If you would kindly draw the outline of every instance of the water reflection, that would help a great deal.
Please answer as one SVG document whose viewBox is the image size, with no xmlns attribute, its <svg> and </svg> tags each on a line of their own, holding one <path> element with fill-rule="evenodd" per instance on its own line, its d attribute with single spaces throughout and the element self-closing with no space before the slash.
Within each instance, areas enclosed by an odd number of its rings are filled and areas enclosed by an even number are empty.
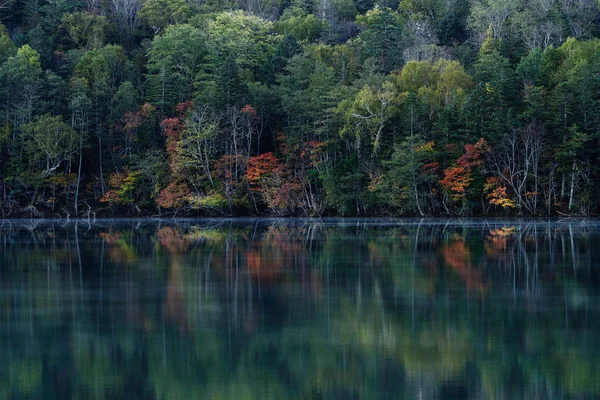
<svg viewBox="0 0 600 400">
<path fill-rule="evenodd" d="M 565 222 L 467 221 L 288 220 L 108 221 L 94 222 L 0 222 L 0 398 L 99 399 L 383 399 L 394 398 L 447 399 L 555 399 L 600 397 L 600 295 L 599 288 L 600 224 L 585 221 Z"/>
</svg>

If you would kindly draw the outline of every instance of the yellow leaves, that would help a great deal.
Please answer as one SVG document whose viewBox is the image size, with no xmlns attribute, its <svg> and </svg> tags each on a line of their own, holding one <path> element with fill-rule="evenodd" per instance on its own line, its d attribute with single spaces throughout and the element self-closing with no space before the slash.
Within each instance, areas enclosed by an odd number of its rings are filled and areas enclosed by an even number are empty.
<svg viewBox="0 0 600 400">
<path fill-rule="evenodd" d="M 430 141 L 426 143 L 415 148 L 415 151 L 420 152 L 432 152 L 434 151 L 435 143 L 434 141 Z"/>
<path fill-rule="evenodd" d="M 517 206 L 515 201 L 510 198 L 507 192 L 507 188 L 501 185 L 501 181 L 500 177 L 492 177 L 487 179 L 486 183 L 484 186 L 484 192 L 488 192 L 487 197 L 489 204 L 499 206 L 503 208 L 514 208 Z"/>
<path fill-rule="evenodd" d="M 464 70 L 460 62 L 441 59 L 437 61 L 409 61 L 399 74 L 396 82 L 401 90 L 418 94 L 420 98 L 436 108 L 453 104 L 458 100 L 464 98 L 464 89 L 471 87 L 473 83 L 471 78 Z"/>
<path fill-rule="evenodd" d="M 504 227 L 497 229 L 492 229 L 490 230 L 490 234 L 491 236 L 500 237 L 507 237 L 512 235 L 516 232 L 516 228 L 513 226 L 509 227 Z"/>
<path fill-rule="evenodd" d="M 73 173 L 72 174 L 60 175 L 50 176 L 52 177 L 47 178 L 47 182 L 53 187 L 59 188 L 66 188 L 68 185 L 76 183 L 77 175 Z"/>
</svg>

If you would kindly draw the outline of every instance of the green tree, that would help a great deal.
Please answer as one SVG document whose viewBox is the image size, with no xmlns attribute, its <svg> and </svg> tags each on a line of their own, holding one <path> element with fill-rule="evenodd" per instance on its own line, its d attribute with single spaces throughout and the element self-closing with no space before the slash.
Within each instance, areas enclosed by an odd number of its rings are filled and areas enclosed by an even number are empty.
<svg viewBox="0 0 600 400">
<path fill-rule="evenodd" d="M 77 153 L 79 142 L 78 134 L 67 124 L 63 121 L 61 116 L 53 117 L 48 113 L 23 126 L 22 132 L 24 141 L 24 149 L 27 155 L 28 161 L 31 167 L 45 178 L 49 176 L 62 167 L 68 167 L 73 160 L 73 156 Z"/>
<path fill-rule="evenodd" d="M 192 97 L 197 76 L 202 70 L 206 54 L 205 36 L 199 29 L 187 24 L 169 26 L 163 34 L 154 38 L 148 52 L 148 76 L 149 92 L 153 103 L 157 105 L 163 113 L 167 113 L 174 110 L 175 105 Z"/>
<path fill-rule="evenodd" d="M 376 8 L 363 15 L 357 17 L 357 23 L 362 27 L 362 31 L 358 37 L 362 43 L 362 53 L 363 59 L 373 58 L 376 62 L 379 69 L 383 72 L 388 73 L 401 67 L 404 63 L 403 52 L 410 44 L 410 39 L 404 18 L 398 13 L 388 8 Z"/>
<path fill-rule="evenodd" d="M 155 35 L 165 30 L 170 25 L 185 23 L 192 16 L 192 10 L 185 0 L 147 0 L 138 13 L 139 18 L 149 26 L 152 28 Z"/>
</svg>

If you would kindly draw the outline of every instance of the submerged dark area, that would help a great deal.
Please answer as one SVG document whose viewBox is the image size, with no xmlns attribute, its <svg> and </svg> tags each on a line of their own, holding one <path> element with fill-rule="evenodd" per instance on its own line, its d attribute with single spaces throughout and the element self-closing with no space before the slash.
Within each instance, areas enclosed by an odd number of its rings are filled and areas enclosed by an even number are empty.
<svg viewBox="0 0 600 400">
<path fill-rule="evenodd" d="M 586 399 L 600 396 L 600 268 L 600 222 L 583 220 L 553 221 L 479 220 L 335 220 L 273 219 L 219 220 L 197 220 L 0 221 L 0 399 L 356 399 Z"/>
</svg>

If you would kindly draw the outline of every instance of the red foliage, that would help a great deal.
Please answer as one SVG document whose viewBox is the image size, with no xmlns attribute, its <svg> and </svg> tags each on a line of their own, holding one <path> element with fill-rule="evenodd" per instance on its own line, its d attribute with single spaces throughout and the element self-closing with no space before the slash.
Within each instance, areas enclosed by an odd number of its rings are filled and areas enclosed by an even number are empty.
<svg viewBox="0 0 600 400">
<path fill-rule="evenodd" d="M 257 112 L 255 108 L 252 105 L 248 104 L 241 109 L 241 112 L 247 115 L 252 119 L 258 119 Z"/>
<path fill-rule="evenodd" d="M 278 158 L 270 152 L 269 152 L 248 159 L 248 165 L 246 174 L 250 184 L 256 184 L 260 181 L 263 176 L 274 173 L 281 168 L 280 162 Z"/>
<path fill-rule="evenodd" d="M 485 139 L 481 138 L 476 144 L 467 144 L 465 147 L 465 153 L 457 161 L 457 165 L 462 167 L 471 168 L 477 168 L 482 166 L 484 158 L 486 153 L 490 151 L 490 148 Z"/>
<path fill-rule="evenodd" d="M 186 199 L 191 193 L 188 187 L 184 183 L 172 182 L 165 188 L 161 191 L 157 199 L 157 204 L 161 207 L 169 209 L 176 208 L 183 206 Z"/>
<path fill-rule="evenodd" d="M 248 161 L 244 156 L 231 154 L 225 154 L 215 161 L 214 166 L 214 174 L 217 178 L 229 181 L 233 180 L 238 178 L 238 172 L 245 167 Z"/>
<path fill-rule="evenodd" d="M 176 107 L 176 111 L 179 117 L 181 118 L 185 117 L 185 115 L 190 109 L 194 107 L 194 103 L 191 101 L 184 101 L 186 102 L 179 103 Z"/>
<path fill-rule="evenodd" d="M 141 113 L 137 112 L 128 112 L 124 114 L 123 119 L 124 129 L 129 132 L 137 130 L 141 126 L 143 121 Z"/>
<path fill-rule="evenodd" d="M 453 153 L 455 152 L 457 147 L 456 143 L 450 143 L 445 145 L 445 151 L 449 153 Z"/>
<path fill-rule="evenodd" d="M 170 118 L 164 119 L 161 123 L 161 127 L 167 137 L 167 151 L 170 156 L 174 154 L 176 149 L 177 143 L 180 138 L 181 132 L 183 129 L 183 122 L 178 118 Z"/>
<path fill-rule="evenodd" d="M 437 162 L 429 162 L 431 163 L 427 163 L 422 166 L 422 171 L 426 173 L 433 174 L 437 173 L 437 172 L 439 169 L 439 163 Z"/>
</svg>

